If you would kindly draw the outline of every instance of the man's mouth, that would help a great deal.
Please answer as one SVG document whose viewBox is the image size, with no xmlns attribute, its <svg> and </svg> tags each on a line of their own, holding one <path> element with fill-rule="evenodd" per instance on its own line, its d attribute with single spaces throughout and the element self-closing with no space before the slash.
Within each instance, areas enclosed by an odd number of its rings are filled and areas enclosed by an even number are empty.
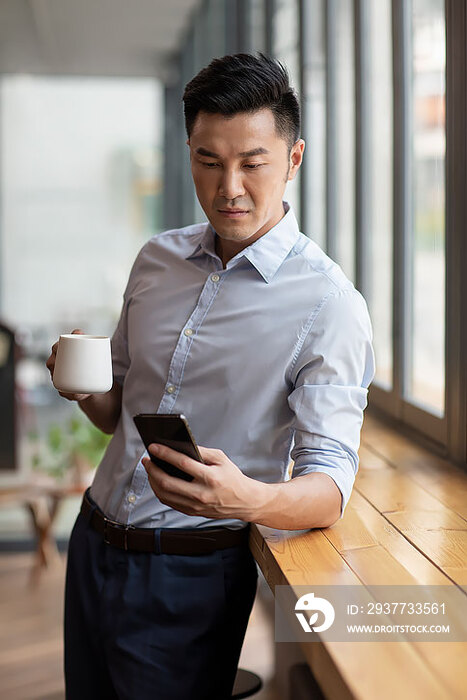
<svg viewBox="0 0 467 700">
<path fill-rule="evenodd" d="M 218 212 L 223 216 L 227 218 L 234 218 L 232 219 L 240 218 L 248 214 L 249 212 L 248 210 L 238 209 L 218 209 Z"/>
</svg>

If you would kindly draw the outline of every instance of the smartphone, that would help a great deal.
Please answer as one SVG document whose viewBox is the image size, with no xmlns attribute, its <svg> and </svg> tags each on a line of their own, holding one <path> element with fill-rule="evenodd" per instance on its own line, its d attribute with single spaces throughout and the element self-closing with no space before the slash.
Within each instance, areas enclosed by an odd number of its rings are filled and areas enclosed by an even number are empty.
<svg viewBox="0 0 467 700">
<path fill-rule="evenodd" d="M 152 443 L 158 443 L 172 448 L 187 455 L 195 460 L 204 463 L 190 429 L 186 417 L 181 414 L 138 414 L 133 417 L 136 426 L 146 448 Z M 191 482 L 194 477 L 171 464 L 151 454 L 148 449 L 148 454 L 153 462 L 168 474 Z"/>
</svg>

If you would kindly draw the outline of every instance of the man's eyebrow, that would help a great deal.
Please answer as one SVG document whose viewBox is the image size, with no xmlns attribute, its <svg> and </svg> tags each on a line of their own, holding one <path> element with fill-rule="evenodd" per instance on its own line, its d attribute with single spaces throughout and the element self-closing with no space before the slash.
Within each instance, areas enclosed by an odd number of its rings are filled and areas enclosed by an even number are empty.
<svg viewBox="0 0 467 700">
<path fill-rule="evenodd" d="M 202 147 L 198 147 L 195 152 L 200 155 L 201 155 L 214 158 L 220 158 L 219 154 L 210 151 Z"/>
<path fill-rule="evenodd" d="M 252 157 L 258 155 L 268 154 L 270 152 L 263 147 L 259 147 L 248 151 L 242 152 L 238 154 L 241 157 Z M 198 147 L 195 151 L 197 154 L 208 157 L 216 158 L 220 158 L 220 155 L 214 152 L 212 152 L 202 147 Z"/>
<path fill-rule="evenodd" d="M 238 155 L 242 157 L 250 157 L 258 155 L 268 154 L 269 152 L 266 148 L 262 147 L 258 147 L 249 151 L 239 153 Z"/>
</svg>

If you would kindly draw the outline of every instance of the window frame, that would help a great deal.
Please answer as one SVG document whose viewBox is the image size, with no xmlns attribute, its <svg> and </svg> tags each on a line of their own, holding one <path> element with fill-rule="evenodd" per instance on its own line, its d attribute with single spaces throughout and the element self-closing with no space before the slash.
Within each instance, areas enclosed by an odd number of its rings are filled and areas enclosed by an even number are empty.
<svg viewBox="0 0 467 700">
<path fill-rule="evenodd" d="M 393 382 L 391 390 L 386 390 L 374 383 L 370 391 L 370 403 L 412 429 L 423 434 L 437 445 L 439 451 L 445 454 L 449 453 L 448 438 L 448 424 L 450 417 L 447 402 L 448 369 L 447 354 L 445 364 L 445 406 L 444 415 L 440 417 L 405 398 L 411 358 L 411 337 L 410 316 L 407 312 L 407 304 L 412 283 L 412 247 L 411 243 L 412 219 L 411 196 L 412 161 L 410 134 L 412 119 L 412 100 L 410 92 L 411 31 L 411 3 L 404 0 L 392 0 L 393 65 L 393 268 Z M 446 142 L 445 184 L 447 196 L 447 179 L 448 163 Z M 446 250 L 448 237 L 447 216 L 448 205 L 446 200 L 445 214 L 446 230 Z M 445 328 L 445 343 L 450 332 Z M 447 288 L 445 288 L 445 303 L 447 306 Z M 446 56 L 446 77 L 448 72 L 448 61 Z"/>
<path fill-rule="evenodd" d="M 467 268 L 467 10 L 466 3 L 460 3 L 455 0 L 445 0 L 446 14 L 446 208 L 446 278 L 447 282 L 446 299 L 446 411 L 448 419 L 447 436 L 448 453 L 459 463 L 467 464 L 467 280 L 464 272 Z"/>
</svg>

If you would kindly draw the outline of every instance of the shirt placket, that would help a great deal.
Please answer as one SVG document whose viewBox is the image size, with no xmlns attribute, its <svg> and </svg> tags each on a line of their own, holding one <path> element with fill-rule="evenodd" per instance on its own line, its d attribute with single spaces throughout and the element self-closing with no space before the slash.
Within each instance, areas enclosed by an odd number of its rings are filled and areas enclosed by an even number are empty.
<svg viewBox="0 0 467 700">
<path fill-rule="evenodd" d="M 182 385 L 184 369 L 189 356 L 190 350 L 215 298 L 219 291 L 221 286 L 229 272 L 225 270 L 222 275 L 220 271 L 209 274 L 200 294 L 196 305 L 193 311 L 182 328 L 170 363 L 168 375 L 163 395 L 156 413 L 170 414 L 173 410 Z M 124 495 L 116 518 L 122 522 L 129 522 L 132 511 L 137 505 L 139 497 L 143 494 L 147 481 L 146 471 L 140 459 L 135 469 L 128 489 Z"/>
<path fill-rule="evenodd" d="M 163 395 L 156 413 L 172 413 L 175 404 L 182 385 L 184 369 L 193 343 L 196 342 L 196 337 L 201 328 L 204 321 L 226 275 L 221 275 L 217 273 L 211 273 L 204 285 L 195 308 L 181 330 L 170 364 L 168 376 Z"/>
</svg>

